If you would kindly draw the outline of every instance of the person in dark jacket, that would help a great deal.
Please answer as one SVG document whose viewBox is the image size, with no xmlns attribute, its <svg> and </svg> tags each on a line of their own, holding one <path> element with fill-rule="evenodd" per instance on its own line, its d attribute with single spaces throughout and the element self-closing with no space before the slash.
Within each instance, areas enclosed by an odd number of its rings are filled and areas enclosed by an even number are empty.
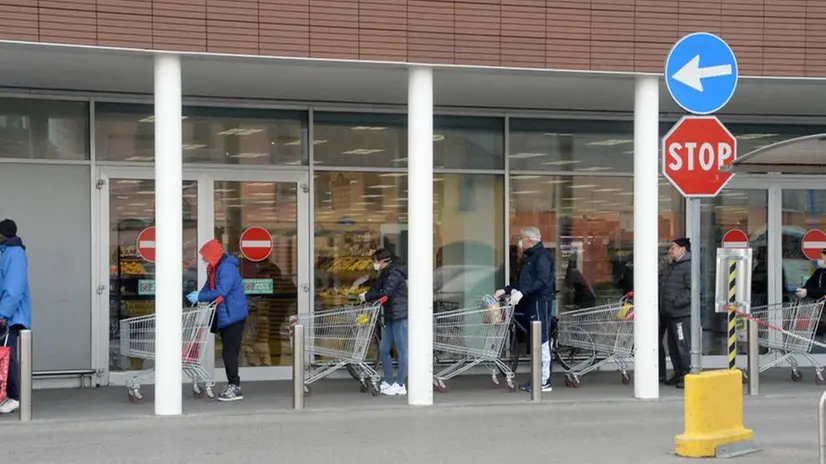
<svg viewBox="0 0 826 464">
<path fill-rule="evenodd" d="M 17 235 L 17 226 L 11 219 L 0 220 L 0 346 L 7 346 L 11 349 L 7 383 L 7 397 L 0 405 L 0 414 L 9 414 L 19 409 L 20 391 L 20 377 L 17 347 L 20 330 L 31 329 L 31 301 L 28 274 L 28 265 L 25 247 L 22 241 Z"/>
<path fill-rule="evenodd" d="M 817 262 L 817 268 L 813 274 L 808 279 L 803 287 L 796 289 L 795 296 L 800 299 L 819 299 L 826 296 L 826 249 L 821 250 L 821 255 Z"/>
<path fill-rule="evenodd" d="M 669 385 L 674 385 L 678 388 L 684 388 L 684 376 L 689 373 L 690 365 L 690 341 L 691 291 L 691 262 L 690 241 L 686 238 L 680 238 L 673 241 L 669 249 L 669 255 L 671 262 L 663 269 L 659 284 L 659 306 L 660 316 L 664 322 L 668 337 L 669 353 L 674 370 L 674 376 L 664 382 Z"/>
<path fill-rule="evenodd" d="M 380 353 L 384 376 L 384 380 L 380 387 L 381 394 L 389 396 L 407 395 L 406 384 L 408 356 L 408 301 L 407 268 L 387 249 L 379 249 L 372 256 L 374 269 L 380 273 L 379 277 L 369 291 L 360 295 L 362 302 L 376 302 L 383 298 L 388 298 L 384 305 L 384 318 L 385 324 L 380 345 Z M 393 375 L 393 362 L 391 352 L 394 343 L 398 356 L 398 370 L 394 379 Z"/>
<path fill-rule="evenodd" d="M 551 351 L 550 342 L 551 318 L 553 311 L 555 288 L 553 260 L 541 240 L 541 235 L 539 229 L 535 227 L 527 227 L 521 230 L 521 238 L 519 242 L 519 248 L 523 250 L 525 257 L 516 285 L 507 287 L 496 292 L 496 297 L 500 298 L 506 294 L 510 294 L 512 303 L 516 305 L 516 310 L 528 316 L 530 320 L 537 320 L 541 321 L 542 341 L 541 349 L 542 357 L 542 392 L 552 392 L 551 375 Z M 531 391 L 532 387 L 529 382 L 519 387 L 523 390 Z"/>
<path fill-rule="evenodd" d="M 208 278 L 200 292 L 192 292 L 187 297 L 191 304 L 202 302 L 218 302 L 215 316 L 215 326 L 222 339 L 222 357 L 228 382 L 218 397 L 218 401 L 235 401 L 243 399 L 239 370 L 239 357 L 243 340 L 244 329 L 248 314 L 247 300 L 237 258 L 226 253 L 222 245 L 216 240 L 210 240 L 204 244 L 200 251 L 200 255 L 207 264 Z"/>
</svg>

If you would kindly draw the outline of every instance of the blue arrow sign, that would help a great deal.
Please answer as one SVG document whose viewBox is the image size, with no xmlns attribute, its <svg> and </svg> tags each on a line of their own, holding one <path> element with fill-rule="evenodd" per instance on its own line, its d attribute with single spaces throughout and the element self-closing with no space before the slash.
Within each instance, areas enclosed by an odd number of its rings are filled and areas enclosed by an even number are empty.
<svg viewBox="0 0 826 464">
<path fill-rule="evenodd" d="M 733 52 L 726 42 L 714 34 L 700 32 L 684 36 L 672 48 L 667 58 L 665 68 L 665 79 L 668 90 L 675 102 L 688 112 L 701 115 L 714 113 L 726 105 L 734 93 L 738 79 L 738 66 Z"/>
</svg>

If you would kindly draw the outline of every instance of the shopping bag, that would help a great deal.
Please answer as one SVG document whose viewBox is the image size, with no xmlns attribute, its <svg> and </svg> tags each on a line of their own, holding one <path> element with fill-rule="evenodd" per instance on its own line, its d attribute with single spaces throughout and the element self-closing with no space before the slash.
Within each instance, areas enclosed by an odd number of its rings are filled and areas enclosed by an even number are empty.
<svg viewBox="0 0 826 464">
<path fill-rule="evenodd" d="M 502 309 L 494 297 L 490 295 L 485 295 L 482 299 L 483 308 L 487 310 L 482 313 L 484 324 L 498 324 L 502 323 L 504 318 L 502 313 Z"/>
<path fill-rule="evenodd" d="M 7 334 L 4 338 L 2 346 L 0 346 L 0 403 L 5 402 L 7 395 L 7 383 L 9 375 L 9 370 L 11 354 L 11 348 L 7 346 L 8 336 Z"/>
</svg>

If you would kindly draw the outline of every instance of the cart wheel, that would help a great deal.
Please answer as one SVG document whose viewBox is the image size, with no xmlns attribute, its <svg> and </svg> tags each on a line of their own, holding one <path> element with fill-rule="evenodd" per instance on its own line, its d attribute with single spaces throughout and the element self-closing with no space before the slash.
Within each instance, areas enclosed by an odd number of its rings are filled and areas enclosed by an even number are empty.
<svg viewBox="0 0 826 464">
<path fill-rule="evenodd" d="M 573 376 L 572 377 L 572 384 L 573 388 L 578 388 L 581 386 L 581 382 L 580 378 L 576 375 L 575 375 Z"/>
<path fill-rule="evenodd" d="M 446 385 L 440 380 L 434 379 L 433 382 L 433 386 L 434 390 L 440 393 L 445 393 L 447 390 Z"/>
<path fill-rule="evenodd" d="M 573 385 L 573 383 L 571 379 L 571 375 L 566 375 L 565 378 L 565 383 L 566 387 L 572 387 Z"/>
<path fill-rule="evenodd" d="M 193 397 L 197 398 L 201 398 L 203 397 L 205 393 L 204 391 L 198 383 L 193 383 L 192 386 L 192 393 Z"/>
<path fill-rule="evenodd" d="M 143 395 L 142 395 L 138 389 L 130 389 L 129 391 L 128 389 L 128 394 L 130 402 L 141 404 L 139 403 L 143 403 L 144 399 Z"/>
<path fill-rule="evenodd" d="M 305 384 L 304 387 L 304 391 L 305 395 L 309 396 L 311 394 L 311 390 L 309 386 Z"/>
<path fill-rule="evenodd" d="M 496 388 L 500 387 L 501 385 L 497 375 L 493 374 L 491 377 L 491 382 L 493 387 Z"/>
<path fill-rule="evenodd" d="M 791 377 L 794 382 L 798 382 L 802 380 L 803 376 L 803 374 L 797 369 L 793 369 L 791 375 Z"/>
<path fill-rule="evenodd" d="M 824 375 L 822 371 L 818 372 L 817 372 L 815 377 L 815 381 L 817 385 L 821 385 L 825 383 L 826 383 L 826 379 L 824 379 Z"/>
<path fill-rule="evenodd" d="M 375 384 L 371 384 L 368 389 L 370 393 L 373 397 L 376 397 L 380 395 L 380 390 L 379 386 Z"/>
<path fill-rule="evenodd" d="M 511 391 L 515 391 L 517 390 L 517 386 L 515 382 L 514 382 L 512 378 L 509 378 L 505 381 L 507 382 L 507 386 Z"/>
<path fill-rule="evenodd" d="M 361 381 L 360 386 L 360 392 L 365 393 L 369 391 L 370 389 L 368 385 L 365 381 Z"/>
<path fill-rule="evenodd" d="M 213 386 L 206 386 L 205 389 L 207 399 L 211 400 L 215 400 L 216 396 L 214 392 Z"/>
<path fill-rule="evenodd" d="M 628 385 L 632 382 L 631 381 L 630 377 L 627 372 L 622 372 L 621 377 L 621 381 L 623 385 Z"/>
</svg>

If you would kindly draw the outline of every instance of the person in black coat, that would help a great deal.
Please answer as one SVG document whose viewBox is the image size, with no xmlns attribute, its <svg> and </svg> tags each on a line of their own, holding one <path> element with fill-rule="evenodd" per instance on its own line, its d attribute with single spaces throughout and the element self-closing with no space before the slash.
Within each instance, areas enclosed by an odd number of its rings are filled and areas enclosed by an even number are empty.
<svg viewBox="0 0 826 464">
<path fill-rule="evenodd" d="M 680 238 L 673 241 L 669 249 L 669 255 L 671 262 L 664 268 L 660 277 L 659 288 L 659 306 L 660 316 L 665 323 L 668 336 L 669 353 L 674 370 L 674 376 L 665 383 L 669 385 L 674 385 L 678 388 L 684 388 L 684 376 L 689 373 L 690 365 L 691 268 L 691 260 L 690 241 L 686 238 Z"/>
<path fill-rule="evenodd" d="M 361 295 L 361 300 L 365 302 L 376 302 L 383 298 L 388 298 L 384 305 L 384 320 L 385 324 L 379 349 L 384 373 L 384 380 L 379 390 L 383 395 L 394 396 L 407 394 L 406 385 L 408 354 L 408 302 L 407 269 L 399 258 L 395 256 L 387 249 L 379 249 L 372 256 L 374 270 L 380 273 L 371 290 Z M 393 374 L 393 366 L 391 350 L 395 343 L 398 356 L 398 371 L 394 380 Z"/>
<path fill-rule="evenodd" d="M 496 297 L 500 298 L 506 294 L 510 295 L 511 301 L 516 307 L 517 311 L 527 315 L 531 321 L 537 320 L 541 321 L 542 343 L 541 347 L 542 361 L 542 392 L 552 392 L 551 377 L 551 357 L 550 336 L 555 290 L 554 264 L 550 254 L 545 248 L 542 242 L 539 229 L 535 227 L 527 227 L 522 230 L 518 248 L 524 250 L 525 258 L 519 274 L 518 280 L 515 286 L 510 286 L 496 292 Z M 523 390 L 531 392 L 530 382 L 519 387 Z"/>
</svg>

